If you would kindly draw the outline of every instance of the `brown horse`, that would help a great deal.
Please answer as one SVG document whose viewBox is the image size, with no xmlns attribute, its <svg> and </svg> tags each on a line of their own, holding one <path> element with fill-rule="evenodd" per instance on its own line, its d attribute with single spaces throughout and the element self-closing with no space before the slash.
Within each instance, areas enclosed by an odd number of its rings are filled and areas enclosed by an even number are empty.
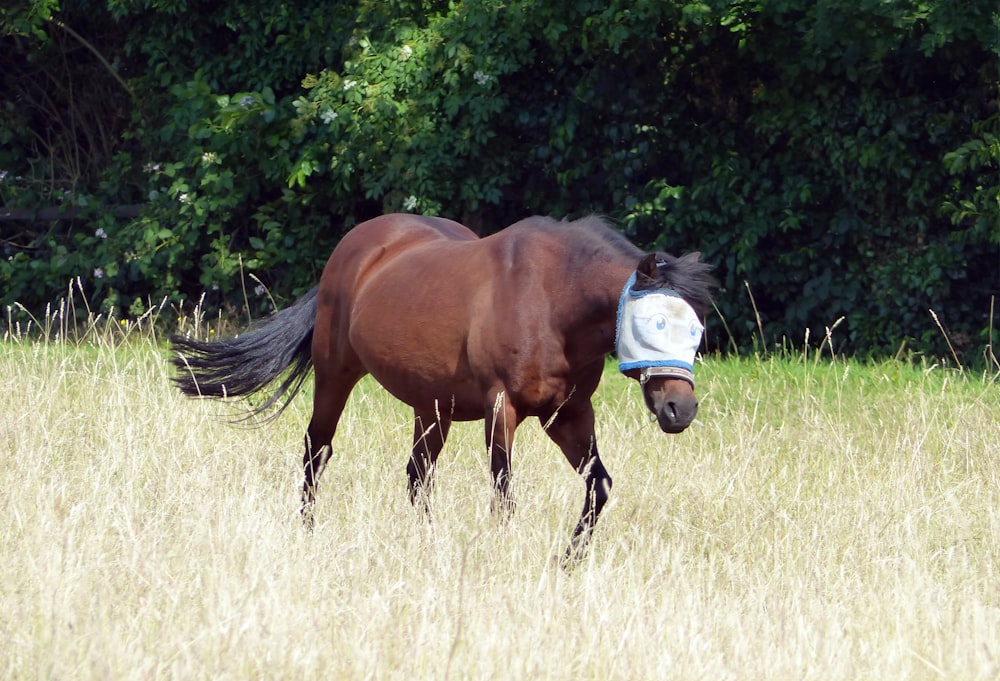
<svg viewBox="0 0 1000 681">
<path fill-rule="evenodd" d="M 426 505 L 434 466 L 453 421 L 484 420 L 495 494 L 494 509 L 510 512 L 511 449 L 517 425 L 534 416 L 586 483 L 585 504 L 567 553 L 572 558 L 585 547 L 613 482 L 598 455 L 592 397 L 602 376 L 606 357 L 616 346 L 634 356 L 621 370 L 640 381 L 646 404 L 665 433 L 680 433 L 693 421 L 697 408 L 693 383 L 693 360 L 702 333 L 694 311 L 703 316 L 711 305 L 712 276 L 696 253 L 678 259 L 663 253 L 646 254 L 596 217 L 565 223 L 537 216 L 482 239 L 462 225 L 445 219 L 399 214 L 379 217 L 358 225 L 341 240 L 329 259 L 318 286 L 292 305 L 235 338 L 210 343 L 174 336 L 176 382 L 185 394 L 217 397 L 246 396 L 285 376 L 273 396 L 254 413 L 270 408 L 285 394 L 293 398 L 312 368 L 316 371 L 313 411 L 305 441 L 302 515 L 311 523 L 316 486 L 351 388 L 367 373 L 414 410 L 413 446 L 407 469 L 411 502 Z M 644 338 L 624 341 L 623 318 L 663 331 L 665 318 L 679 319 L 688 348 L 678 354 Z M 629 311 L 631 299 L 664 312 Z"/>
</svg>

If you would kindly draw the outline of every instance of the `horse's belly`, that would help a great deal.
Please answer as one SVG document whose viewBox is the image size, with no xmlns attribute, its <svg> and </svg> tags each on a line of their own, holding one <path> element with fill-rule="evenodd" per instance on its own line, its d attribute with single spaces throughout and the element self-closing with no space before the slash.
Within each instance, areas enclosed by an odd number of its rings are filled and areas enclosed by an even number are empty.
<svg viewBox="0 0 1000 681">
<path fill-rule="evenodd" d="M 365 363 L 373 377 L 396 398 L 418 410 L 450 416 L 455 421 L 483 419 L 485 407 L 481 391 L 476 382 L 467 372 L 442 364 L 438 358 L 403 355 L 398 363 L 371 358 Z"/>
<path fill-rule="evenodd" d="M 482 389 L 469 364 L 464 333 L 458 326 L 445 325 L 439 320 L 425 320 L 411 314 L 414 310 L 399 309 L 380 315 L 376 319 L 356 318 L 351 327 L 351 344 L 367 371 L 385 388 L 398 399 L 419 410 L 451 414 L 453 420 L 462 421 L 483 418 L 485 406 Z"/>
<path fill-rule="evenodd" d="M 382 386 L 395 397 L 418 411 L 435 414 L 453 421 L 468 421 L 482 419 L 486 411 L 480 396 L 471 394 L 462 387 L 454 384 L 412 383 L 402 380 L 401 374 L 395 373 L 389 376 L 375 376 Z"/>
</svg>

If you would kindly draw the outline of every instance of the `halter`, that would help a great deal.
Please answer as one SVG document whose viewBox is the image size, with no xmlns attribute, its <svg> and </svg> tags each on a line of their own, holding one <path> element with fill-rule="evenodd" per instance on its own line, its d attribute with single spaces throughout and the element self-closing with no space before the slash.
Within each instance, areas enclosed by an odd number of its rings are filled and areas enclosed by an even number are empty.
<svg viewBox="0 0 1000 681">
<path fill-rule="evenodd" d="M 616 327 L 616 349 L 621 373 L 640 368 L 640 382 L 644 384 L 654 375 L 685 380 L 694 386 L 693 366 L 704 328 L 693 309 L 675 290 L 667 289 L 633 290 L 637 275 L 633 272 L 623 290 L 619 302 Z"/>
</svg>

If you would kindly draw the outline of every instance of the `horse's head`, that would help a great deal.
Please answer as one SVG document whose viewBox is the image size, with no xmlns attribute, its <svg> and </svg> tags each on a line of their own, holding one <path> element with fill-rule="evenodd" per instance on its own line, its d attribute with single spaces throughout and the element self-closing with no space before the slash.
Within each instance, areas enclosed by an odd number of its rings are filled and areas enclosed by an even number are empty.
<svg viewBox="0 0 1000 681">
<path fill-rule="evenodd" d="M 643 258 L 622 292 L 618 313 L 616 332 L 616 348 L 621 372 L 641 382 L 645 403 L 665 433 L 679 433 L 686 429 L 695 418 L 698 404 L 694 392 L 694 360 L 701 341 L 703 327 L 699 319 L 711 305 L 711 288 L 715 283 L 709 272 L 710 266 L 700 261 L 698 252 L 678 258 L 662 253 L 651 253 Z"/>
</svg>

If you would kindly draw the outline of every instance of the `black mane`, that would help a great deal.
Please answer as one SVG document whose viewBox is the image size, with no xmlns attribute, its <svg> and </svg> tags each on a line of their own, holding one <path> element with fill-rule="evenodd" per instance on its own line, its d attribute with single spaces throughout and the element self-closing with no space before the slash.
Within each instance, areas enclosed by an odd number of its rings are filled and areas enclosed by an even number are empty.
<svg viewBox="0 0 1000 681">
<path fill-rule="evenodd" d="M 616 229 L 603 217 L 592 215 L 570 222 L 558 223 L 579 231 L 579 236 L 575 241 L 575 245 L 593 255 L 603 252 L 607 252 L 636 261 L 644 255 L 643 251 L 632 243 L 626 236 Z"/>
<path fill-rule="evenodd" d="M 568 255 L 572 262 L 584 265 L 595 260 L 626 260 L 637 264 L 644 252 L 629 241 L 623 234 L 612 227 L 606 219 L 594 214 L 574 221 L 558 220 L 543 216 L 532 216 L 511 226 L 533 229 L 556 231 L 566 234 L 571 231 L 571 237 L 565 240 L 570 250 Z"/>
<path fill-rule="evenodd" d="M 712 266 L 702 261 L 699 252 L 694 252 L 678 257 L 658 251 L 655 255 L 656 277 L 646 277 L 641 272 L 637 274 L 636 290 L 659 288 L 668 288 L 674 290 L 691 305 L 700 316 L 704 317 L 712 308 L 712 290 L 718 287 L 718 282 L 711 274 Z M 603 256 L 624 257 L 637 264 L 647 254 L 631 242 L 624 234 L 613 228 L 607 220 L 599 216 L 592 215 L 571 222 L 550 220 L 551 225 L 558 225 L 576 230 L 573 241 L 579 258 L 589 260 Z"/>
<path fill-rule="evenodd" d="M 702 261 L 700 252 L 691 252 L 679 257 L 658 251 L 655 255 L 655 276 L 649 276 L 641 271 L 637 271 L 635 290 L 666 288 L 674 290 L 703 318 L 712 308 L 712 290 L 718 287 L 718 282 L 711 274 L 712 266 Z"/>
<path fill-rule="evenodd" d="M 570 249 L 569 256 L 571 266 L 587 267 L 596 260 L 626 261 L 638 267 L 635 290 L 666 288 L 674 290 L 691 305 L 700 316 L 704 317 L 712 308 L 712 290 L 718 286 L 718 281 L 711 275 L 712 265 L 701 261 L 699 252 L 694 252 L 678 257 L 662 252 L 655 252 L 655 266 L 650 260 L 648 272 L 644 274 L 642 265 L 649 254 L 633 244 L 624 234 L 612 227 L 608 220 L 600 216 L 592 215 L 572 221 L 555 219 L 543 216 L 533 216 L 511 226 L 573 233 L 566 241 Z"/>
</svg>

